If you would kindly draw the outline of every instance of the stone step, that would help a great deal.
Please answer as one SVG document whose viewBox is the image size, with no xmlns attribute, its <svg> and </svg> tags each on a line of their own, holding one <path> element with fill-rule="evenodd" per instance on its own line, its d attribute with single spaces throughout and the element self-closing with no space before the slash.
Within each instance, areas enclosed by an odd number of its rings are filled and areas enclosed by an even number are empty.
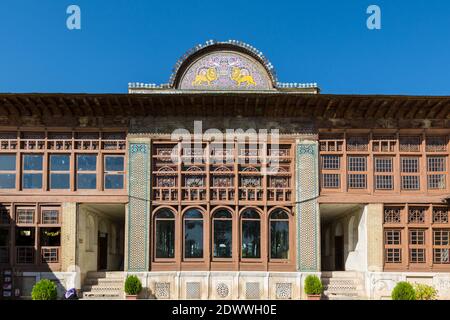
<svg viewBox="0 0 450 320">
<path fill-rule="evenodd" d="M 321 273 L 321 277 L 324 278 L 349 278 L 360 279 L 364 279 L 364 274 L 360 272 L 352 271 L 324 271 Z"/>
<path fill-rule="evenodd" d="M 123 286 L 121 285 L 116 286 L 92 285 L 84 285 L 82 288 L 83 292 L 96 292 L 109 291 L 107 290 L 114 291 L 119 291 L 119 292 L 123 290 Z"/>
<path fill-rule="evenodd" d="M 87 285 L 103 285 L 118 284 L 123 285 L 124 283 L 124 279 L 120 278 L 86 278 L 85 283 Z"/>
<path fill-rule="evenodd" d="M 124 272 L 104 271 L 106 272 L 96 271 L 89 271 L 87 274 L 86 278 L 91 279 L 99 278 L 116 279 L 124 279 Z"/>
<path fill-rule="evenodd" d="M 111 292 L 94 293 L 92 292 L 83 292 L 82 299 L 91 300 L 118 300 L 123 299 L 123 294 L 113 291 Z"/>
</svg>

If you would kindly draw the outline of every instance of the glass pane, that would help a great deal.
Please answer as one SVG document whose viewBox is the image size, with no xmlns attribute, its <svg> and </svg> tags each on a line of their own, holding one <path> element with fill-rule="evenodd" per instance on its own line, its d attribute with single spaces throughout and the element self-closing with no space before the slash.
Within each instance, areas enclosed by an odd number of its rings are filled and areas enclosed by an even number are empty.
<svg viewBox="0 0 450 320">
<path fill-rule="evenodd" d="M 272 213 L 270 218 L 273 220 L 285 220 L 289 219 L 289 218 L 286 212 L 282 210 L 278 210 Z"/>
<path fill-rule="evenodd" d="M 114 174 L 116 175 L 111 174 L 107 174 L 106 176 L 105 174 L 105 189 L 123 189 L 124 181 L 123 177 L 124 178 L 122 174 Z"/>
<path fill-rule="evenodd" d="M 185 236 L 185 240 L 184 244 L 185 252 L 185 258 L 203 258 L 203 220 L 184 220 L 185 228 L 184 226 Z"/>
<path fill-rule="evenodd" d="M 174 218 L 174 215 L 172 211 L 165 209 L 158 211 L 156 215 L 156 218 L 163 219 L 167 219 Z"/>
<path fill-rule="evenodd" d="M 16 157 L 15 155 L 11 155 L 7 154 L 9 155 L 0 155 L 0 170 L 5 170 L 12 171 L 16 170 Z"/>
<path fill-rule="evenodd" d="M 242 218 L 253 219 L 258 219 L 260 218 L 258 213 L 253 210 L 247 210 L 242 214 Z"/>
<path fill-rule="evenodd" d="M 0 189 L 11 189 L 15 188 L 15 181 L 16 175 L 14 174 L 0 174 Z"/>
<path fill-rule="evenodd" d="M 69 189 L 70 187 L 70 174 L 52 174 L 54 173 L 50 174 L 50 188 L 53 189 Z"/>
<path fill-rule="evenodd" d="M 96 189 L 96 174 L 77 174 L 77 189 Z"/>
<path fill-rule="evenodd" d="M 23 174 L 23 188 L 26 189 L 41 189 L 42 187 L 42 174 L 38 173 L 36 174 Z"/>
<path fill-rule="evenodd" d="M 156 222 L 156 258 L 174 258 L 175 244 L 174 246 L 175 238 L 175 221 L 171 220 L 160 220 Z"/>
<path fill-rule="evenodd" d="M 95 155 L 77 155 L 77 170 L 80 171 L 95 171 L 96 169 L 96 164 L 97 156 Z"/>
<path fill-rule="evenodd" d="M 43 156 L 41 155 L 24 155 L 24 167 L 23 165 L 24 170 L 32 170 L 41 171 L 43 167 Z"/>
<path fill-rule="evenodd" d="M 288 259 L 289 245 L 289 223 L 286 221 L 272 221 L 270 226 L 271 230 L 271 258 L 276 259 Z"/>
<path fill-rule="evenodd" d="M 7 228 L 0 228 L 0 246 L 9 246 L 10 239 L 9 234 L 9 229 Z"/>
<path fill-rule="evenodd" d="M 191 218 L 196 219 L 202 219 L 203 217 L 201 213 L 198 209 L 191 209 L 187 211 L 184 216 L 186 220 L 187 219 Z"/>
<path fill-rule="evenodd" d="M 19 227 L 21 228 L 16 228 L 16 246 L 34 246 L 35 244 L 35 231 L 34 227 Z"/>
<path fill-rule="evenodd" d="M 105 157 L 105 170 L 108 171 L 123 171 L 124 169 L 124 157 L 122 156 L 109 156 Z"/>
<path fill-rule="evenodd" d="M 260 221 L 242 221 L 242 258 L 260 258 Z"/>
<path fill-rule="evenodd" d="M 232 220 L 214 220 L 214 257 L 219 258 L 232 258 Z"/>
<path fill-rule="evenodd" d="M 40 228 L 40 245 L 43 246 L 60 246 L 61 230 L 60 228 Z"/>
<path fill-rule="evenodd" d="M 50 170 L 53 171 L 69 171 L 70 169 L 70 159 L 69 155 L 50 155 Z"/>
<path fill-rule="evenodd" d="M 227 210 L 220 210 L 218 211 L 214 214 L 214 218 L 227 218 L 231 219 L 232 217 L 231 213 Z"/>
</svg>

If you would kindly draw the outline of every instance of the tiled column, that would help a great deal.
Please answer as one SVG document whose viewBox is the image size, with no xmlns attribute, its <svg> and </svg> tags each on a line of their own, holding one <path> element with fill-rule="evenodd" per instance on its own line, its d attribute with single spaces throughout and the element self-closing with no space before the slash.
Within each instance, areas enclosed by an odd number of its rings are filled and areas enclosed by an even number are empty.
<svg viewBox="0 0 450 320">
<path fill-rule="evenodd" d="M 317 200 L 319 192 L 318 155 L 318 146 L 317 141 L 306 141 L 297 141 L 296 148 L 296 194 L 297 242 L 297 268 L 299 271 L 310 272 L 320 271 L 320 217 L 319 208 Z"/>
<path fill-rule="evenodd" d="M 146 138 L 131 138 L 128 142 L 129 149 L 128 156 L 128 185 L 129 203 L 126 212 L 126 233 L 125 270 L 130 271 L 149 271 L 150 223 L 150 190 L 151 186 L 150 181 L 150 139 Z"/>
<path fill-rule="evenodd" d="M 367 241 L 368 249 L 367 247 L 368 257 L 368 271 L 377 272 L 383 271 L 383 204 L 367 204 Z"/>
<path fill-rule="evenodd" d="M 61 213 L 62 217 L 61 244 L 61 271 L 66 272 L 72 266 L 76 265 L 75 259 L 76 257 L 76 247 L 77 241 L 76 237 L 77 211 L 77 203 L 74 202 L 62 203 L 62 209 Z"/>
</svg>

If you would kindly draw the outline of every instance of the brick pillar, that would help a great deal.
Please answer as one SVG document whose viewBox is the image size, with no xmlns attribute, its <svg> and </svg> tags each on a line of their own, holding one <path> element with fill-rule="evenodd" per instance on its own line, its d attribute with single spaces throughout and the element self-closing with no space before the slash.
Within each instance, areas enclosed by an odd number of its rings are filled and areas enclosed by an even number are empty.
<svg viewBox="0 0 450 320">
<path fill-rule="evenodd" d="M 62 203 L 62 209 L 61 216 L 62 214 L 61 243 L 61 271 L 68 271 L 69 267 L 76 265 L 76 247 L 77 241 L 76 237 L 77 221 L 77 203 L 72 202 Z"/>
<path fill-rule="evenodd" d="M 150 223 L 150 190 L 151 186 L 150 181 L 150 138 L 131 138 L 128 143 L 129 147 L 128 160 L 128 185 L 129 203 L 126 212 L 126 232 L 125 271 L 149 271 Z"/>
<path fill-rule="evenodd" d="M 377 272 L 383 271 L 383 204 L 367 204 L 367 247 L 368 257 L 368 271 Z"/>
<path fill-rule="evenodd" d="M 318 158 L 318 146 L 317 141 L 297 141 L 296 148 L 296 185 L 296 200 L 297 236 L 297 268 L 299 271 L 310 272 L 320 271 L 321 266 L 320 259 L 320 217 L 319 208 L 317 200 L 319 193 Z"/>
</svg>

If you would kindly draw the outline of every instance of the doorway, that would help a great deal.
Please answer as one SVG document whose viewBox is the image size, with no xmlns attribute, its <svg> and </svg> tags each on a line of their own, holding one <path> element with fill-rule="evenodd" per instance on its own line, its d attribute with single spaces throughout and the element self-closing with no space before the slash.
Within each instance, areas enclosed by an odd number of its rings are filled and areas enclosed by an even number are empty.
<svg viewBox="0 0 450 320">
<path fill-rule="evenodd" d="M 97 269 L 100 270 L 105 270 L 107 269 L 108 255 L 108 235 L 107 233 L 99 232 L 98 235 L 98 250 Z"/>
<path fill-rule="evenodd" d="M 335 250 L 335 270 L 338 271 L 344 271 L 345 268 L 344 263 L 344 236 L 335 236 L 334 240 Z"/>
</svg>

